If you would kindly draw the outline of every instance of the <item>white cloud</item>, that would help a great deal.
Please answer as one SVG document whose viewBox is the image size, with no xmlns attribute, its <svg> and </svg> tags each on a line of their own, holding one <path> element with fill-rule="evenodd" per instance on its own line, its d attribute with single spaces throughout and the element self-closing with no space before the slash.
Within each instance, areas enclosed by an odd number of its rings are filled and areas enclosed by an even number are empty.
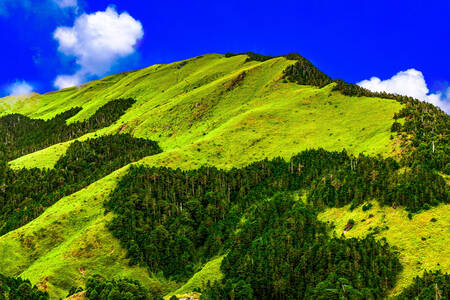
<svg viewBox="0 0 450 300">
<path fill-rule="evenodd" d="M 79 72 L 78 72 L 73 75 L 58 75 L 54 82 L 54 86 L 60 89 L 71 87 L 78 86 L 83 82 L 84 76 L 83 74 L 79 74 Z"/>
<path fill-rule="evenodd" d="M 77 63 L 80 67 L 79 71 L 72 75 L 61 75 L 56 78 L 54 85 L 58 88 L 64 88 L 74 84 L 79 84 L 85 80 L 88 76 L 101 76 L 108 72 L 118 59 L 126 57 L 135 52 L 135 47 L 138 41 L 142 38 L 144 33 L 141 23 L 125 12 L 119 15 L 113 7 L 108 7 L 105 11 L 101 11 L 91 14 L 83 14 L 76 19 L 73 27 L 58 27 L 54 33 L 54 38 L 59 42 L 59 46 L 58 50 L 65 55 L 75 57 Z"/>
<path fill-rule="evenodd" d="M 391 78 L 386 80 L 382 80 L 377 77 L 373 77 L 369 80 L 364 80 L 356 84 L 374 92 L 385 92 L 409 96 L 413 97 L 422 101 L 428 102 L 439 107 L 447 113 L 450 113 L 450 89 L 449 87 L 445 93 L 439 92 L 432 94 L 429 90 L 422 72 L 415 69 L 408 69 L 408 70 L 399 72 Z"/>
<path fill-rule="evenodd" d="M 61 8 L 76 8 L 78 7 L 78 3 L 77 0 L 54 0 L 55 3 Z"/>
<path fill-rule="evenodd" d="M 8 92 L 10 96 L 15 96 L 28 95 L 32 93 L 33 93 L 33 88 L 31 85 L 24 81 L 17 81 L 8 88 Z"/>
</svg>

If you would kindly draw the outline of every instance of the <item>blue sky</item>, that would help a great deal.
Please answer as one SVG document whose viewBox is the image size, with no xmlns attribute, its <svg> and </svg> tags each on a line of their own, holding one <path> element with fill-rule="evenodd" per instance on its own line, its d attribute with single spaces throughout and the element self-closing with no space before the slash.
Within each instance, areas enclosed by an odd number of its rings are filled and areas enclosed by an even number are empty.
<svg viewBox="0 0 450 300">
<path fill-rule="evenodd" d="M 331 77 L 357 83 L 374 90 L 384 90 L 411 95 L 436 104 L 448 111 L 450 72 L 450 1 L 314 1 L 171 1 L 35 0 L 0 0 L 0 95 L 19 94 L 34 91 L 41 93 L 100 77 L 110 73 L 140 68 L 157 63 L 167 63 L 207 53 L 243 52 L 247 51 L 275 55 L 298 51 Z"/>
</svg>

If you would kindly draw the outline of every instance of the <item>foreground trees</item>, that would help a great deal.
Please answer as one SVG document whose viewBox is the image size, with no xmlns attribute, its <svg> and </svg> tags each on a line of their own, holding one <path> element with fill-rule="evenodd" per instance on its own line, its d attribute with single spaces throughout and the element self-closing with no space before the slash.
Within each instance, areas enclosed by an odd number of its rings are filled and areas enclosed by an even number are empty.
<svg viewBox="0 0 450 300">
<path fill-rule="evenodd" d="M 36 286 L 32 286 L 29 280 L 23 280 L 19 278 L 6 277 L 0 274 L 0 300 L 26 300 L 45 300 L 49 299 L 48 293 L 40 291 Z"/>
<path fill-rule="evenodd" d="M 285 194 L 276 194 L 272 200 L 258 203 L 246 216 L 246 220 L 238 229 L 228 253 L 223 262 L 221 268 L 225 275 L 224 280 L 207 288 L 201 298 L 208 299 L 371 299 L 382 298 L 395 283 L 397 274 L 402 269 L 398 259 L 385 243 L 375 241 L 371 236 L 361 240 L 349 239 L 329 238 L 325 224 L 317 221 L 314 211 Z"/>
</svg>

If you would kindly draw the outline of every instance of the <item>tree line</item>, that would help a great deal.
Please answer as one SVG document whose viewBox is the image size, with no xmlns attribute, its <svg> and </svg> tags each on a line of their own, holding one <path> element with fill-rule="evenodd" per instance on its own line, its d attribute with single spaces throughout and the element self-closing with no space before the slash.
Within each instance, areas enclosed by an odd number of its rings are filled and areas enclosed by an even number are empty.
<svg viewBox="0 0 450 300">
<path fill-rule="evenodd" d="M 446 300 L 450 299 L 450 274 L 444 273 L 439 270 L 434 272 L 430 271 L 425 271 L 422 276 L 418 276 L 414 279 L 413 283 L 403 290 L 401 294 L 397 298 L 398 300 L 419 299 L 428 299 L 432 300 L 436 299 L 441 300 Z"/>
<path fill-rule="evenodd" d="M 34 119 L 18 114 L 12 114 L 4 116 L 0 118 L 0 160 L 10 161 L 16 158 L 45 148 L 55 144 L 71 140 L 79 137 L 87 133 L 96 131 L 101 128 L 109 126 L 119 119 L 120 116 L 135 103 L 135 99 L 119 99 L 111 101 L 101 107 L 88 119 L 82 122 L 75 122 L 67 125 L 66 120 L 74 116 L 81 111 L 81 108 L 77 107 L 57 115 L 53 118 L 48 120 Z"/>
</svg>

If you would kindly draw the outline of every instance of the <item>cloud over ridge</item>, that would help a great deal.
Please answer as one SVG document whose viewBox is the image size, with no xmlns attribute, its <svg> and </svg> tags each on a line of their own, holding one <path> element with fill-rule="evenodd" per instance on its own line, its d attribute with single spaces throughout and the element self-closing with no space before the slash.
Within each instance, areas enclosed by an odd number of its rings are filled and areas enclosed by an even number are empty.
<svg viewBox="0 0 450 300">
<path fill-rule="evenodd" d="M 14 83 L 7 89 L 9 96 L 17 96 L 28 95 L 32 93 L 33 93 L 33 88 L 30 84 L 25 81 L 17 81 Z"/>
<path fill-rule="evenodd" d="M 447 113 L 450 113 L 450 86 L 445 92 L 430 93 L 426 82 L 422 72 L 412 68 L 405 71 L 401 71 L 389 79 L 383 80 L 377 77 L 373 77 L 368 80 L 364 80 L 356 84 L 374 92 L 385 92 L 413 97 L 422 101 L 428 102 L 439 107 Z"/>
<path fill-rule="evenodd" d="M 54 33 L 54 39 L 58 41 L 59 45 L 58 50 L 62 53 L 68 56 L 74 57 L 80 68 L 74 75 L 59 75 L 53 84 L 58 88 L 64 88 L 81 84 L 88 76 L 101 76 L 108 72 L 118 59 L 126 57 L 134 53 L 137 42 L 143 37 L 144 33 L 142 24 L 125 12 L 118 14 L 114 7 L 108 7 L 105 11 L 101 11 L 91 14 L 83 14 L 75 20 L 73 27 L 58 27 Z"/>
</svg>

